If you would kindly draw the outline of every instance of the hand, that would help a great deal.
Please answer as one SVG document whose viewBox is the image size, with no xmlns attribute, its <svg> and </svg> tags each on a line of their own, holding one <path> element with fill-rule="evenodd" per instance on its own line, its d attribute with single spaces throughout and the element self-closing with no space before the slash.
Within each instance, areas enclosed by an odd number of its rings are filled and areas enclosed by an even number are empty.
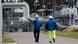
<svg viewBox="0 0 78 44">
<path fill-rule="evenodd" d="M 64 26 L 61 28 L 67 28 L 69 26 Z"/>
</svg>

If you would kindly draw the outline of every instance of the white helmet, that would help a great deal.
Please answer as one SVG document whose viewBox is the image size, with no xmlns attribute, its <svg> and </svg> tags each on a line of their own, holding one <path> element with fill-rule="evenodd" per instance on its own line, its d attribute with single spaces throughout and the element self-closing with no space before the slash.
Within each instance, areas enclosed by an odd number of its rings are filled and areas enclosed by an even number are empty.
<svg viewBox="0 0 78 44">
<path fill-rule="evenodd" d="M 39 15 L 34 16 L 37 17 L 39 18 Z"/>
<path fill-rule="evenodd" d="M 48 17 L 52 19 L 54 17 L 50 16 Z"/>
</svg>

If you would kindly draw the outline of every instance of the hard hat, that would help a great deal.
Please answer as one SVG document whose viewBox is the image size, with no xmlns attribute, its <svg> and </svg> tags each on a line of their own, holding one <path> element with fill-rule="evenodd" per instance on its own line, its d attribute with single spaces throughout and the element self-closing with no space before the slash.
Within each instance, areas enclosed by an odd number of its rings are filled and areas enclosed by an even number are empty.
<svg viewBox="0 0 78 44">
<path fill-rule="evenodd" d="M 54 17 L 50 16 L 48 17 L 52 19 Z"/>
<path fill-rule="evenodd" d="M 37 17 L 39 17 L 39 15 L 34 16 Z"/>
</svg>

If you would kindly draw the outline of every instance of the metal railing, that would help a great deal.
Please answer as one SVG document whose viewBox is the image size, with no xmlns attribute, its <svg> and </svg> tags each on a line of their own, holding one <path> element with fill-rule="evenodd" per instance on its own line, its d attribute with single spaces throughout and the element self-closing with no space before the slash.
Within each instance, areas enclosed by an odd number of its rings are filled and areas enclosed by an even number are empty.
<svg viewBox="0 0 78 44">
<path fill-rule="evenodd" d="M 25 32 L 30 31 L 29 26 L 29 22 L 22 22 L 18 20 L 3 20 L 3 30 L 9 32 L 18 32 L 20 28 L 23 32 Z M 12 22 L 14 23 L 11 23 Z"/>
</svg>

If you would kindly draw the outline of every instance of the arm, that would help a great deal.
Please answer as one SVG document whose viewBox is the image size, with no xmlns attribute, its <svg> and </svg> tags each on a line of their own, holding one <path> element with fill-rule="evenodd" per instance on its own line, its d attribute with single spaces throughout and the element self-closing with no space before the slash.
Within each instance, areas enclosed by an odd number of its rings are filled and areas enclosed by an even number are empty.
<svg viewBox="0 0 78 44">
<path fill-rule="evenodd" d="M 34 22 L 34 21 L 28 18 L 27 18 L 30 22 Z"/>
<path fill-rule="evenodd" d="M 66 26 L 60 24 L 60 23 L 56 22 L 57 26 L 62 27 L 60 28 L 65 28 L 69 26 Z"/>
</svg>

